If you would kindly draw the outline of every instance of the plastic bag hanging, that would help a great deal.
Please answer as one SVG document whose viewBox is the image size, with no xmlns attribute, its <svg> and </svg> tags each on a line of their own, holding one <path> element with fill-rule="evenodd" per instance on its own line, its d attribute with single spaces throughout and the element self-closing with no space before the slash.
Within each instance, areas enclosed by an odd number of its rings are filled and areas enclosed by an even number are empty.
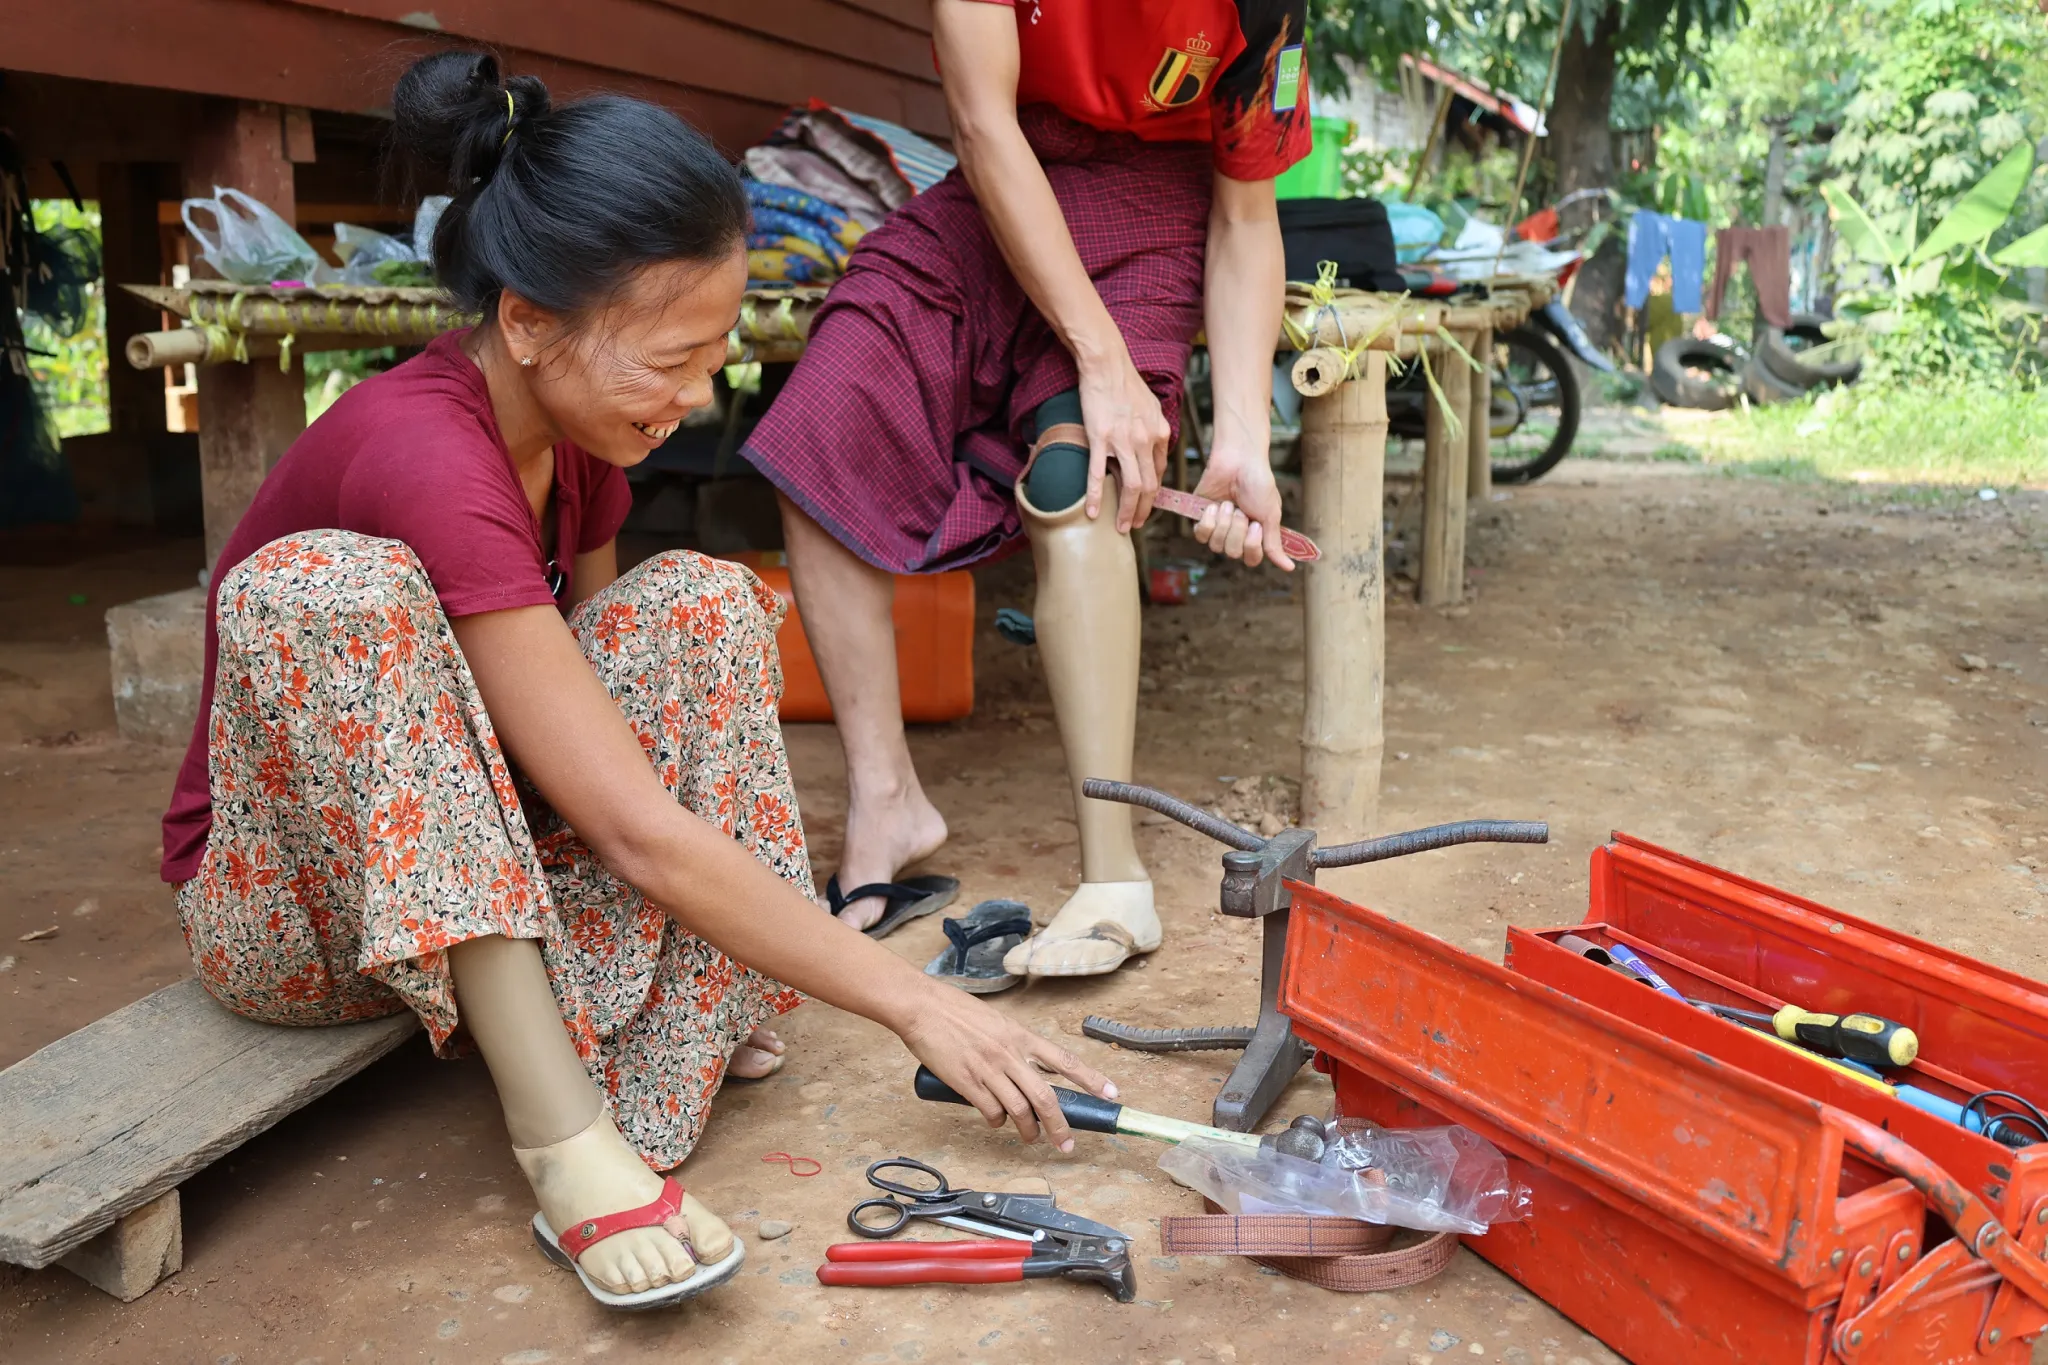
<svg viewBox="0 0 2048 1365">
<path fill-rule="evenodd" d="M 269 207 L 241 191 L 216 186 L 214 197 L 188 199 L 181 205 L 181 220 L 202 249 L 202 256 L 225 280 L 248 285 L 266 285 L 283 282 L 312 283 L 332 282 L 337 274 L 302 236 Z M 204 227 L 197 219 L 198 214 L 212 218 L 212 227 Z"/>
</svg>

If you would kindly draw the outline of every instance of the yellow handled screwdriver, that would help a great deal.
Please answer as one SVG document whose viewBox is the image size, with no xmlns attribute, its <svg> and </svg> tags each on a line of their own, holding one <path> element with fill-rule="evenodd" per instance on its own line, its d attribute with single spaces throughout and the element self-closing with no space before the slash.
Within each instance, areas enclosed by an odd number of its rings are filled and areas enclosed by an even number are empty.
<svg viewBox="0 0 2048 1365">
<path fill-rule="evenodd" d="M 1731 1019 L 1769 1031 L 1784 1041 L 1800 1044 L 1820 1054 L 1880 1067 L 1907 1067 L 1918 1057 L 1918 1037 L 1911 1029 L 1895 1021 L 1865 1013 L 1841 1015 L 1808 1011 L 1790 1004 L 1773 1013 L 1749 1011 L 1693 999 L 1694 1004 Z"/>
</svg>

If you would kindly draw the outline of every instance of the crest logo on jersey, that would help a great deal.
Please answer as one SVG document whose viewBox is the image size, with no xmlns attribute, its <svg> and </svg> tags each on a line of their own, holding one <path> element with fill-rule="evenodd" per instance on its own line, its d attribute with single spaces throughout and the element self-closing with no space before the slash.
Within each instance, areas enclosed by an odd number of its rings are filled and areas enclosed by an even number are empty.
<svg viewBox="0 0 2048 1365">
<path fill-rule="evenodd" d="M 1164 52 L 1148 83 L 1148 94 L 1153 105 L 1164 110 L 1191 104 L 1205 92 L 1209 78 L 1219 63 L 1213 53 L 1213 43 L 1199 34 L 1177 49 L 1169 48 Z"/>
</svg>

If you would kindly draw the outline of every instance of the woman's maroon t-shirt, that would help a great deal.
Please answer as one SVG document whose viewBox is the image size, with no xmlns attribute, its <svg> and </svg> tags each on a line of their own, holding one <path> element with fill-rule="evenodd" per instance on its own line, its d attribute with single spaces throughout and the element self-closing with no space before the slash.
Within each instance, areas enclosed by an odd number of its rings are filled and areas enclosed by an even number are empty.
<svg viewBox="0 0 2048 1365">
<path fill-rule="evenodd" d="M 404 542 L 419 558 L 449 619 L 522 606 L 566 604 L 574 555 L 598 549 L 616 536 L 632 500 L 623 471 L 566 442 L 555 449 L 553 503 L 562 596 L 554 594 L 540 531 L 498 431 L 483 374 L 460 346 L 461 332 L 439 337 L 418 356 L 349 390 L 295 442 L 269 475 L 221 553 L 211 585 L 271 540 L 309 530 L 336 529 Z M 211 822 L 208 745 L 218 646 L 214 612 L 207 612 L 204 683 L 195 731 L 164 820 L 163 879 L 176 884 L 197 874 Z"/>
</svg>

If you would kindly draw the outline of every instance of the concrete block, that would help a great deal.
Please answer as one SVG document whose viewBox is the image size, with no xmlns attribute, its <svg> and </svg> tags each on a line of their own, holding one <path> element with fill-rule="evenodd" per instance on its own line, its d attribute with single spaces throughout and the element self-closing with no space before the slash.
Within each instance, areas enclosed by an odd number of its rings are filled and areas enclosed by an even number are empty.
<svg viewBox="0 0 2048 1365">
<path fill-rule="evenodd" d="M 141 741 L 182 746 L 189 741 L 199 706 L 204 664 L 204 623 L 209 600 L 207 590 L 196 587 L 113 607 L 106 614 L 117 727 L 124 737 Z"/>
</svg>

